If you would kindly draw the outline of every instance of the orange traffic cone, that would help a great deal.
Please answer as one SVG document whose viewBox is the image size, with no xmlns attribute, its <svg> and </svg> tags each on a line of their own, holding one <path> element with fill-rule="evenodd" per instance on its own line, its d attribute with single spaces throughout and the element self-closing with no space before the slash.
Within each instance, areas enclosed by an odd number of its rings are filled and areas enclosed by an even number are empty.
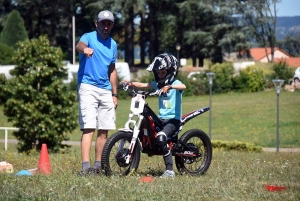
<svg viewBox="0 0 300 201">
<path fill-rule="evenodd" d="M 41 153 L 40 151 L 40 156 L 38 164 L 38 172 L 42 174 L 51 174 L 51 167 L 48 153 L 47 146 L 46 144 L 42 144 Z"/>
</svg>

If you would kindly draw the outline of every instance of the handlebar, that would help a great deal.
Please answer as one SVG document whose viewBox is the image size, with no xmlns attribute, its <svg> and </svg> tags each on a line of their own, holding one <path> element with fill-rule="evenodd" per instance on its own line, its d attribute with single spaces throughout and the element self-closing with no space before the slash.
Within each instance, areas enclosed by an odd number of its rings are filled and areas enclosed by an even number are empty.
<svg viewBox="0 0 300 201">
<path fill-rule="evenodd" d="M 120 89 L 124 89 L 122 90 L 126 91 L 134 97 L 135 96 L 138 94 L 143 95 L 145 96 L 145 100 L 148 96 L 157 96 L 161 95 L 161 90 L 151 91 L 140 91 L 142 90 L 136 91 L 134 87 L 127 83 L 122 83 L 124 84 L 119 84 L 121 85 L 117 88 Z"/>
</svg>

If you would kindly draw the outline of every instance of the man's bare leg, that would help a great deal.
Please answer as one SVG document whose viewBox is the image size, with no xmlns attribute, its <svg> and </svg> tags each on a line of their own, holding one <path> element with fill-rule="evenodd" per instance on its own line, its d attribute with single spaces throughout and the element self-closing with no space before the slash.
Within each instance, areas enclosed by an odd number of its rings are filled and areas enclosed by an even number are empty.
<svg viewBox="0 0 300 201">
<path fill-rule="evenodd" d="M 108 130 L 100 130 L 102 129 L 98 130 L 97 139 L 96 138 L 95 149 L 95 161 L 94 168 L 97 168 L 101 166 L 101 161 L 102 151 L 104 146 L 107 139 L 107 136 Z"/>
<path fill-rule="evenodd" d="M 81 149 L 82 165 L 82 169 L 83 171 L 87 170 L 90 166 L 90 150 L 92 142 L 93 135 L 94 133 L 94 129 L 84 129 L 83 132 L 81 142 Z"/>
</svg>

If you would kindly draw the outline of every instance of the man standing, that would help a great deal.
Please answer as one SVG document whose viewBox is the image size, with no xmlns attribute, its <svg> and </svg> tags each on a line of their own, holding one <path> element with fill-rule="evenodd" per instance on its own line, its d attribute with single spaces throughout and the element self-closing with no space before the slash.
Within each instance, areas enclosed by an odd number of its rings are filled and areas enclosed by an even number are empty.
<svg viewBox="0 0 300 201">
<path fill-rule="evenodd" d="M 104 10 L 99 13 L 96 21 L 95 22 L 96 31 L 85 33 L 80 39 L 76 46 L 76 49 L 79 53 L 78 88 L 79 114 L 79 122 L 82 132 L 81 146 L 82 168 L 80 175 L 84 175 L 94 173 L 100 173 L 102 151 L 107 138 L 108 130 L 113 130 L 116 128 L 115 123 L 115 110 L 117 107 L 118 102 L 117 87 L 117 73 L 115 67 L 117 48 L 116 42 L 109 36 L 114 25 L 114 16 L 110 11 Z M 93 168 L 90 164 L 90 152 L 93 136 L 96 128 L 98 130 L 95 145 L 95 159 Z"/>
</svg>

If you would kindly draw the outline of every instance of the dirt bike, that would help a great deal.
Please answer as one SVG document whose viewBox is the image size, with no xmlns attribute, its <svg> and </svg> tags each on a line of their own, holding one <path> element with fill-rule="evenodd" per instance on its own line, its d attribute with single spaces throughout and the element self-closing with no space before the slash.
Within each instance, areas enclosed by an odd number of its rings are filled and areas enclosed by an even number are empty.
<svg viewBox="0 0 300 201">
<path fill-rule="evenodd" d="M 162 155 L 161 151 L 155 140 L 157 134 L 162 128 L 162 122 L 148 105 L 146 102 L 146 97 L 160 95 L 161 91 L 159 90 L 153 92 L 137 91 L 131 86 L 125 84 L 121 88 L 132 95 L 129 118 L 124 127 L 109 137 L 106 142 L 103 149 L 101 162 L 102 168 L 107 176 L 114 175 L 128 175 L 136 171 L 139 165 L 141 153 L 145 153 L 150 157 L 154 155 Z M 179 129 L 167 140 L 175 160 L 176 167 L 180 174 L 185 173 L 194 176 L 204 174 L 208 169 L 211 163 L 212 157 L 212 147 L 210 139 L 206 133 L 198 129 L 191 129 L 187 131 L 178 139 L 178 134 L 186 123 L 193 118 L 208 111 L 210 107 L 205 107 L 193 111 L 186 114 L 181 117 L 181 121 Z"/>
</svg>

